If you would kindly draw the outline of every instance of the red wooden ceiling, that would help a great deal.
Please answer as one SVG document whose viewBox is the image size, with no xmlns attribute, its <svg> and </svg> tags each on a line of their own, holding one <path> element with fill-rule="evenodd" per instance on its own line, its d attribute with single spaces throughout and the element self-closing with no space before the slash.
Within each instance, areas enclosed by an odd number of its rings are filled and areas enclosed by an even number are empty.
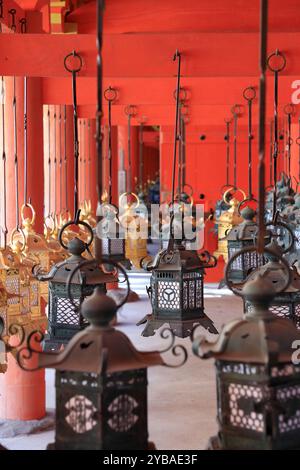
<svg viewBox="0 0 300 470">
<path fill-rule="evenodd" d="M 112 85 L 119 89 L 119 98 L 115 110 L 115 120 L 124 122 L 123 109 L 126 104 L 132 103 L 138 105 L 140 115 L 147 115 L 151 124 L 169 124 L 173 118 L 173 93 L 175 86 L 176 65 L 171 60 L 176 47 L 182 52 L 182 83 L 189 91 L 189 104 L 191 123 L 201 124 L 205 121 L 219 126 L 230 112 L 230 106 L 237 102 L 243 103 L 242 89 L 250 85 L 258 85 L 258 48 L 259 0 L 163 0 L 106 0 L 104 20 L 104 86 Z M 44 98 L 46 103 L 58 103 L 71 102 L 71 82 L 63 66 L 63 57 L 74 48 L 83 55 L 84 67 L 80 75 L 78 95 L 82 113 L 93 113 L 96 97 L 95 1 L 73 1 L 68 4 L 80 5 L 66 16 L 66 21 L 77 24 L 79 35 L 44 35 L 28 34 L 26 38 L 15 35 L 0 35 L 0 57 L 1 73 L 44 77 Z M 287 66 L 280 84 L 280 96 L 281 106 L 290 101 L 292 92 L 291 85 L 294 80 L 300 78 L 300 27 L 299 0 L 269 0 L 269 52 L 279 47 L 287 56 Z M 41 9 L 46 0 L 16 0 L 20 7 Z M 270 83 L 268 90 L 269 112 L 271 117 L 272 88 Z"/>
</svg>

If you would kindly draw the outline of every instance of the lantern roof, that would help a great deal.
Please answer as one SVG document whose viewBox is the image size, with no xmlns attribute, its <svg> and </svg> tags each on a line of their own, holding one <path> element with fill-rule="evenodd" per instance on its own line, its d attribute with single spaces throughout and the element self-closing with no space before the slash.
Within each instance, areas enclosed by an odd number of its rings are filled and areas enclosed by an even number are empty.
<svg viewBox="0 0 300 470">
<path fill-rule="evenodd" d="M 100 374 L 132 370 L 157 365 L 163 365 L 164 362 L 159 352 L 155 351 L 149 352 L 142 352 L 137 350 L 126 335 L 110 326 L 110 323 L 116 314 L 117 308 L 116 304 L 113 299 L 102 293 L 99 288 L 96 288 L 93 294 L 84 300 L 81 311 L 83 316 L 91 324 L 71 339 L 65 349 L 59 353 L 46 353 L 42 352 L 38 354 L 38 364 L 40 368 L 53 368 L 57 370 L 84 372 Z"/>
<path fill-rule="evenodd" d="M 167 271 L 192 271 L 198 269 L 202 269 L 209 266 L 207 263 L 207 259 L 201 259 L 196 250 L 188 250 L 180 243 L 175 240 L 170 239 L 168 248 L 159 252 L 154 259 L 153 263 L 149 263 L 147 267 L 148 270 Z M 205 255 L 208 255 L 207 251 Z"/>
<path fill-rule="evenodd" d="M 87 260 L 82 255 L 86 248 L 86 244 L 79 238 L 76 237 L 70 241 L 68 245 L 68 250 L 71 256 L 61 262 L 54 265 L 47 275 L 37 275 L 37 278 L 42 281 L 48 281 L 66 283 L 69 277 L 78 265 Z M 85 285 L 92 285 L 112 282 L 116 282 L 116 277 L 111 273 L 105 273 L 99 266 L 85 265 L 75 273 L 72 280 L 72 284 L 76 284 L 81 285 L 84 278 Z"/>
<path fill-rule="evenodd" d="M 244 319 L 232 321 L 225 326 L 221 332 L 216 342 L 212 343 L 199 339 L 200 349 L 199 355 L 204 358 L 214 357 L 221 360 L 235 362 L 263 364 L 266 365 L 275 365 L 279 363 L 290 363 L 293 351 L 292 346 L 293 342 L 300 339 L 300 332 L 290 320 L 277 317 L 268 310 L 268 305 L 276 293 L 274 290 L 274 285 L 267 272 L 257 272 L 253 279 L 247 281 L 243 289 L 243 295 L 252 305 L 252 310 L 248 313 Z M 195 342 L 194 349 L 197 344 Z"/>
</svg>

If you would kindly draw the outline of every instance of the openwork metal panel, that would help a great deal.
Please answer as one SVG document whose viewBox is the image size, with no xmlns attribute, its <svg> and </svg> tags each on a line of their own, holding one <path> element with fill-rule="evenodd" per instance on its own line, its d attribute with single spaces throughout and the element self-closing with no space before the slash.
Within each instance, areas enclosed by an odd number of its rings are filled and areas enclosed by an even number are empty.
<svg viewBox="0 0 300 470">
<path fill-rule="evenodd" d="M 80 320 L 80 316 L 79 311 L 74 311 L 74 307 L 70 301 L 69 299 L 63 298 L 58 298 L 56 299 L 55 299 L 57 311 L 56 314 L 56 323 L 59 324 L 64 324 L 75 325 L 79 324 Z M 74 303 L 78 306 L 79 306 L 79 299 L 74 299 Z"/>
<path fill-rule="evenodd" d="M 162 309 L 171 310 L 178 310 L 180 307 L 180 283 L 175 281 L 164 281 L 160 280 L 158 283 L 158 307 Z"/>
<path fill-rule="evenodd" d="M 279 422 L 279 432 L 282 434 L 298 430 L 300 431 L 300 385 L 293 385 L 295 386 L 282 387 L 278 389 L 276 394 L 279 404 L 281 404 L 285 413 L 279 414 L 278 418 Z"/>
<path fill-rule="evenodd" d="M 66 415 L 65 420 L 75 433 L 82 434 L 87 432 L 94 428 L 98 424 L 95 418 L 97 410 L 93 404 L 89 399 L 82 395 L 75 395 L 69 399 L 65 405 L 66 409 L 68 410 L 68 414 Z"/>
<path fill-rule="evenodd" d="M 252 430 L 258 432 L 264 432 L 264 415 L 254 410 L 247 410 L 247 401 L 253 403 L 258 403 L 267 397 L 267 389 L 259 386 L 248 385 L 232 383 L 228 386 L 229 408 L 229 420 L 231 425 L 240 428 Z"/>
<path fill-rule="evenodd" d="M 286 318 L 290 318 L 292 315 L 291 309 L 289 305 L 284 305 L 271 305 L 269 308 L 269 310 L 277 316 L 280 317 Z"/>
<path fill-rule="evenodd" d="M 74 372 L 57 371 L 56 376 L 56 436 L 55 449 L 96 449 L 100 450 L 123 449 L 146 449 L 148 436 L 147 421 L 147 369 L 136 369 L 138 370 L 127 371 L 104 375 Z"/>
</svg>

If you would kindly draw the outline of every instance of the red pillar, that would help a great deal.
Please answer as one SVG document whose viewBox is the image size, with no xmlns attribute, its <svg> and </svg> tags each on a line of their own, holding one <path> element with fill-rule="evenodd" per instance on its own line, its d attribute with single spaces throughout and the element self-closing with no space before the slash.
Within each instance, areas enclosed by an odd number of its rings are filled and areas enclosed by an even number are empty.
<svg viewBox="0 0 300 470">
<path fill-rule="evenodd" d="M 0 419 L 12 419 L 29 420 L 42 418 L 45 414 L 45 376 L 44 371 L 30 373 L 22 371 L 17 364 L 13 356 L 8 355 L 8 371 L 4 374 L 0 374 Z M 41 79 L 28 79 L 28 195 L 31 199 L 32 204 L 36 211 L 36 231 L 41 231 L 43 224 L 43 117 Z M 13 78 L 6 78 L 5 101 L 6 105 L 5 128 L 7 159 L 7 219 L 9 231 L 16 226 L 16 190 L 14 174 L 14 134 L 12 105 L 13 91 Z M 24 82 L 22 78 L 16 78 L 17 125 L 19 176 L 19 208 L 24 200 L 24 111 L 23 105 L 24 91 Z"/>
</svg>

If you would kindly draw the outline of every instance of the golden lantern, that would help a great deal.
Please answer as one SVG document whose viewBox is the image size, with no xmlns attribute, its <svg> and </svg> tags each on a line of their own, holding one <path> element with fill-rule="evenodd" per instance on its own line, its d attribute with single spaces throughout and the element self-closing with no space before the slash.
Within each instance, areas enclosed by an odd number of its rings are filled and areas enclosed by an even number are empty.
<svg viewBox="0 0 300 470">
<path fill-rule="evenodd" d="M 234 197 L 235 193 L 240 192 L 243 196 L 243 200 L 246 199 L 246 195 L 243 191 L 239 189 L 230 188 L 225 191 L 223 197 L 223 201 L 230 206 L 228 210 L 222 212 L 220 216 L 216 222 L 218 226 L 218 247 L 214 254 L 215 258 L 223 257 L 226 263 L 228 259 L 228 246 L 227 235 L 232 228 L 242 222 L 242 218 L 239 212 L 239 207 L 240 201 Z M 231 194 L 231 198 L 229 201 L 229 195 Z M 234 193 L 230 193 L 234 189 Z"/>
<path fill-rule="evenodd" d="M 126 259 L 127 257 L 136 268 L 141 268 L 140 263 L 143 258 L 147 257 L 147 244 L 148 224 L 148 220 L 143 217 L 135 211 L 140 205 L 139 197 L 134 193 L 128 192 L 122 194 L 119 199 L 119 205 L 121 209 L 121 213 L 119 217 L 120 223 L 126 231 L 125 250 Z M 124 201 L 131 195 L 136 201 L 130 203 Z"/>
</svg>

